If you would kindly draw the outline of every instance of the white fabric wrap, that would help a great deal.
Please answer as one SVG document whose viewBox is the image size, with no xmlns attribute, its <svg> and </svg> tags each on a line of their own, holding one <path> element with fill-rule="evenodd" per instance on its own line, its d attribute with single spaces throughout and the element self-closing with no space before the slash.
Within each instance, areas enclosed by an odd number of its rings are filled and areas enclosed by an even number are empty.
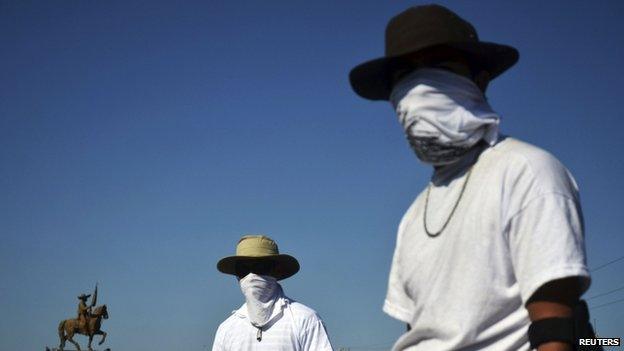
<svg viewBox="0 0 624 351">
<path fill-rule="evenodd" d="M 256 327 L 261 328 L 273 319 L 278 314 L 281 312 L 281 308 L 275 308 L 276 303 L 283 294 L 281 287 L 274 277 L 250 273 L 239 281 L 242 292 L 245 298 L 249 319 L 252 325 Z"/>
<path fill-rule="evenodd" d="M 476 144 L 479 140 L 484 139 L 488 144 L 492 145 L 497 141 L 500 117 L 489 105 L 482 91 L 468 78 L 442 69 L 422 68 L 410 73 L 396 84 L 390 96 L 390 100 L 406 133 L 412 137 L 430 138 L 435 137 L 438 144 L 456 147 L 468 148 Z"/>
</svg>

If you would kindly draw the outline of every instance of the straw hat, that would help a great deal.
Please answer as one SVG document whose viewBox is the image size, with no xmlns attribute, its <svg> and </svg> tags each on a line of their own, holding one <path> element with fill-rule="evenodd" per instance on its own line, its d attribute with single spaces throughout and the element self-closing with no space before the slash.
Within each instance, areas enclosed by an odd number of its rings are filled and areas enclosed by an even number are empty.
<svg viewBox="0 0 624 351">
<path fill-rule="evenodd" d="M 292 256 L 285 254 L 280 254 L 278 247 L 274 240 L 265 235 L 246 235 L 241 238 L 236 248 L 236 255 L 223 258 L 217 264 L 217 269 L 221 272 L 227 274 L 236 275 L 236 263 L 242 261 L 269 261 L 275 263 L 274 271 L 270 274 L 278 280 L 282 280 L 291 276 L 298 272 L 300 267 L 298 261 Z"/>
</svg>

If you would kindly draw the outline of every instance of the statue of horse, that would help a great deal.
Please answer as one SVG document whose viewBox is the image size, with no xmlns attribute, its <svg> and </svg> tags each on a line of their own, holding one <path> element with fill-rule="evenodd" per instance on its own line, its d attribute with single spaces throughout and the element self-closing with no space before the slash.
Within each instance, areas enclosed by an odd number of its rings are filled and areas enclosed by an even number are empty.
<svg viewBox="0 0 624 351">
<path fill-rule="evenodd" d="M 76 348 L 79 351 L 81 350 L 79 344 L 72 339 L 75 334 L 81 334 L 89 337 L 88 350 L 92 351 L 91 345 L 94 335 L 102 335 L 102 337 L 98 344 L 101 345 L 105 340 L 107 333 L 101 330 L 100 329 L 102 319 L 108 319 L 107 305 L 102 305 L 96 307 L 91 314 L 86 325 L 81 327 L 78 319 L 68 319 L 61 321 L 58 327 L 60 342 L 59 350 L 63 351 L 66 340 L 70 341 Z"/>
</svg>

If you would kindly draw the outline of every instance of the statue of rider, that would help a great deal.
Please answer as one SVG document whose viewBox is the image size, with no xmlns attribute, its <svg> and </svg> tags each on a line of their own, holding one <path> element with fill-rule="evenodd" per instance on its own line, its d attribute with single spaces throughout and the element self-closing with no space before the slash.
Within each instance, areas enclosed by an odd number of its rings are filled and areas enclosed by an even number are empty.
<svg viewBox="0 0 624 351">
<path fill-rule="evenodd" d="M 88 320 L 91 315 L 91 306 L 87 306 L 86 302 L 87 300 L 91 295 L 89 295 L 84 294 L 84 293 L 77 297 L 80 301 L 78 307 L 78 316 L 79 328 L 82 330 L 86 330 Z"/>
</svg>

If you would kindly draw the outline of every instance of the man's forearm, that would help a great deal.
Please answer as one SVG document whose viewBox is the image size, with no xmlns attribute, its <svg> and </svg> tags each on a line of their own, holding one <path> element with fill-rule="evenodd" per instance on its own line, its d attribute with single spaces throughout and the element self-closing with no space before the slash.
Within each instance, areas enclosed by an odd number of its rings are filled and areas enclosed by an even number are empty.
<svg viewBox="0 0 624 351">
<path fill-rule="evenodd" d="M 567 278 L 550 282 L 542 287 L 534 294 L 526 305 L 529 315 L 530 320 L 533 322 L 550 318 L 569 318 L 573 317 L 573 306 L 577 303 L 580 296 L 580 285 L 577 278 Z M 538 346 L 537 351 L 573 351 L 573 346 L 564 342 L 553 341 L 544 343 Z"/>
<path fill-rule="evenodd" d="M 527 307 L 531 321 L 536 321 L 549 318 L 564 317 L 572 317 L 572 309 L 571 307 L 561 303 L 545 301 L 536 301 L 527 305 Z M 548 342 L 540 345 L 537 349 L 539 351 L 573 351 L 572 347 L 568 344 L 563 342 Z"/>
<path fill-rule="evenodd" d="M 572 309 L 571 307 L 561 303 L 542 301 L 536 301 L 527 305 L 531 322 L 549 318 L 564 317 L 572 317 Z M 563 342 L 548 342 L 540 345 L 537 349 L 539 351 L 573 351 L 572 347 L 568 344 Z"/>
<path fill-rule="evenodd" d="M 545 343 L 539 346 L 537 350 L 538 351 L 573 351 L 572 347 L 569 344 L 560 342 L 548 342 L 550 343 Z"/>
</svg>

